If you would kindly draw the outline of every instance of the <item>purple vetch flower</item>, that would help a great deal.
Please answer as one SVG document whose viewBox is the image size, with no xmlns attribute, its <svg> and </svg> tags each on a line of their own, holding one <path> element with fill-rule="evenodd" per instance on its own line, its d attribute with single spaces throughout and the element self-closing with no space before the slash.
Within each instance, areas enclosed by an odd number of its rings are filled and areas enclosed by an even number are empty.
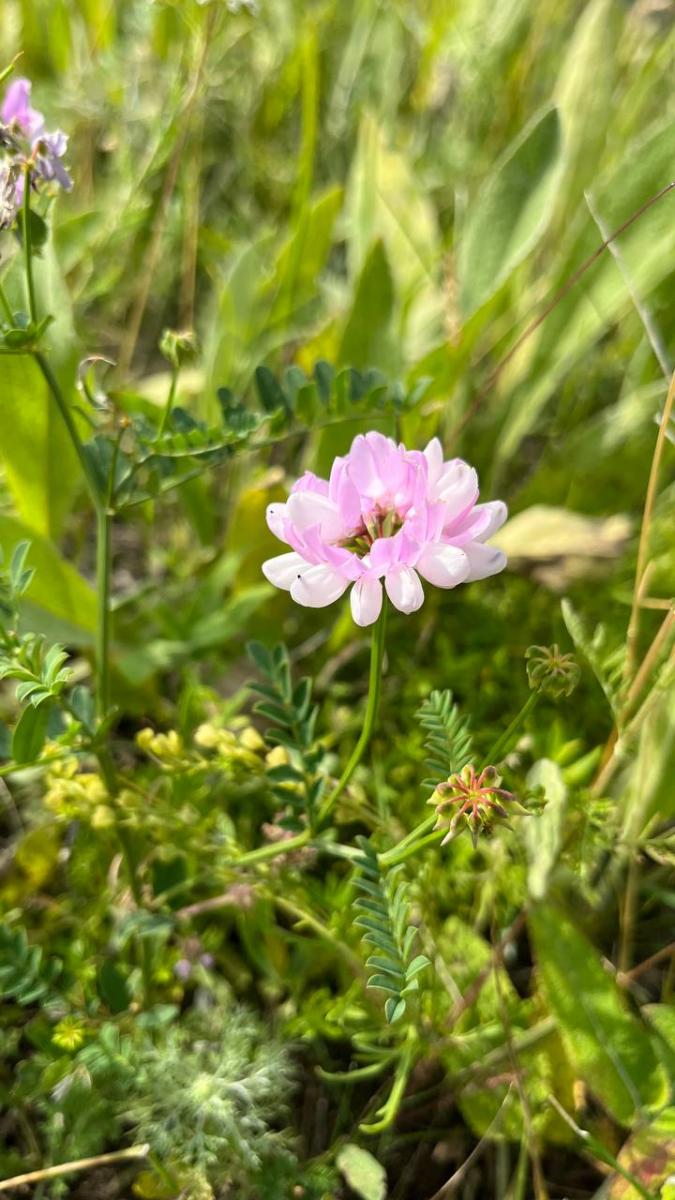
<svg viewBox="0 0 675 1200">
<path fill-rule="evenodd" d="M 378 620 L 383 600 L 382 582 L 393 605 L 405 614 L 418 610 L 425 599 L 421 579 L 441 588 L 449 588 L 498 573 L 506 564 L 504 553 L 484 543 L 506 521 L 507 509 L 501 500 L 480 504 L 477 472 L 461 459 L 444 460 L 440 441 L 435 437 L 423 451 L 410 451 L 376 431 L 356 436 L 347 455 L 334 460 L 329 481 L 307 472 L 293 486 L 287 503 L 269 505 L 266 519 L 272 532 L 291 547 L 291 552 L 267 560 L 261 569 L 272 584 L 289 591 L 295 602 L 308 607 L 323 607 L 338 599 L 351 585 L 351 609 L 355 622 L 364 627 Z"/>
<path fill-rule="evenodd" d="M 62 131 L 58 130 L 53 133 L 45 133 L 35 140 L 33 144 L 33 155 L 36 173 L 47 182 L 55 182 L 67 191 L 72 190 L 72 179 L 61 161 L 67 151 L 68 137 Z"/>
<path fill-rule="evenodd" d="M 0 228 L 6 228 L 12 224 L 23 201 L 26 171 L 30 172 L 32 187 L 37 189 L 40 183 L 54 183 L 66 190 L 72 189 L 72 180 L 62 161 L 67 152 L 68 136 L 60 130 L 50 132 L 46 129 L 44 115 L 31 107 L 31 83 L 26 79 L 20 78 L 13 81 L 7 89 L 0 110 Z"/>
<path fill-rule="evenodd" d="M 34 139 L 41 135 L 44 129 L 44 116 L 30 105 L 32 85 L 30 81 L 24 78 L 18 78 L 8 85 L 0 112 L 0 117 L 3 123 L 13 131 L 19 132 L 32 143 Z"/>
</svg>

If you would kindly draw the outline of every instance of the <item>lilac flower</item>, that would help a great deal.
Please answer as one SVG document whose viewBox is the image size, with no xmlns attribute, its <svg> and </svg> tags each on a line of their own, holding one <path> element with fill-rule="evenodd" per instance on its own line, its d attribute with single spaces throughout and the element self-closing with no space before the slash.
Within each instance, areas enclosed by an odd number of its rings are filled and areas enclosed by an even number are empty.
<svg viewBox="0 0 675 1200">
<path fill-rule="evenodd" d="M 393 605 L 405 614 L 418 610 L 425 599 L 421 579 L 441 588 L 449 588 L 498 573 L 507 564 L 503 552 L 483 544 L 506 520 L 507 508 L 501 500 L 478 505 L 478 479 L 475 470 L 461 459 L 444 460 L 441 444 L 435 437 L 423 451 L 410 451 L 377 432 L 356 436 L 347 455 L 335 459 L 328 482 L 307 471 L 294 485 L 287 503 L 269 505 L 266 519 L 272 532 L 293 550 L 266 561 L 261 569 L 272 584 L 289 591 L 295 602 L 308 607 L 323 607 L 338 599 L 351 586 L 351 612 L 356 623 L 367 627 L 379 617 L 383 600 L 382 582 Z"/>
<path fill-rule="evenodd" d="M 67 150 L 68 138 L 60 129 L 53 132 L 46 131 L 44 115 L 31 107 L 31 82 L 20 77 L 10 84 L 0 107 L 0 146 L 5 152 L 0 162 L 0 228 L 5 228 L 12 224 L 23 201 L 25 172 L 29 170 L 33 187 L 37 187 L 38 183 L 56 183 L 66 190 L 71 190 L 72 180 L 62 162 Z"/>
<path fill-rule="evenodd" d="M 43 115 L 30 106 L 30 101 L 32 86 L 29 80 L 22 78 L 18 78 L 11 83 L 7 89 L 0 113 L 1 121 L 12 130 L 19 132 L 32 143 L 35 139 L 41 135 L 45 124 Z"/>
<path fill-rule="evenodd" d="M 33 154 L 36 173 L 47 182 L 56 181 L 66 192 L 72 189 L 72 179 L 61 161 L 67 151 L 68 137 L 62 131 L 58 130 L 53 133 L 45 133 L 35 140 L 33 144 Z"/>
</svg>

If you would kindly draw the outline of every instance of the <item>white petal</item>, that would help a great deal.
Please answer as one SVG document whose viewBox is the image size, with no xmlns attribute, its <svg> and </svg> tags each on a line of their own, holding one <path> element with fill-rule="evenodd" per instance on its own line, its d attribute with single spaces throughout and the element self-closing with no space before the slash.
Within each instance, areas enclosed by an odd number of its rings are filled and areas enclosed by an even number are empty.
<svg viewBox="0 0 675 1200">
<path fill-rule="evenodd" d="M 267 506 L 266 517 L 268 526 L 273 534 L 281 540 L 285 540 L 283 533 L 283 523 L 287 515 L 287 505 L 284 503 L 272 503 Z"/>
<path fill-rule="evenodd" d="M 443 588 L 452 588 L 465 581 L 469 573 L 469 563 L 466 555 L 462 549 L 449 545 L 438 543 L 429 545 L 424 549 L 416 565 L 422 577 L 435 586 Z"/>
<path fill-rule="evenodd" d="M 318 608 L 327 606 L 339 598 L 344 592 L 348 586 L 350 581 L 342 576 L 331 567 L 323 564 L 319 564 L 308 568 L 301 572 L 290 588 L 291 596 L 296 602 L 306 607 Z"/>
<path fill-rule="evenodd" d="M 423 452 L 428 464 L 428 478 L 430 486 L 434 485 L 438 479 L 441 473 L 443 465 L 443 450 L 439 439 L 435 437 L 429 441 Z"/>
<path fill-rule="evenodd" d="M 490 521 L 485 530 L 480 533 L 479 541 L 484 542 L 505 523 L 508 515 L 508 510 L 506 505 L 503 501 L 497 500 L 478 505 L 473 509 L 472 515 L 476 516 L 481 513 L 489 512 L 490 516 Z"/>
<path fill-rule="evenodd" d="M 507 561 L 505 554 L 494 547 L 486 546 L 476 542 L 472 542 L 463 549 L 469 562 L 469 573 L 467 577 L 467 582 L 480 580 L 496 574 L 502 571 L 506 565 Z"/>
<path fill-rule="evenodd" d="M 317 493 L 303 490 L 290 495 L 286 508 L 289 518 L 300 532 L 319 524 L 322 538 L 329 541 L 337 540 L 343 536 L 345 532 L 343 519 L 337 506 L 326 497 Z"/>
<path fill-rule="evenodd" d="M 390 600 L 399 611 L 409 614 L 419 609 L 424 601 L 424 593 L 419 577 L 414 569 L 408 566 L 398 565 L 389 569 L 385 577 L 385 587 Z"/>
<path fill-rule="evenodd" d="M 290 552 L 271 558 L 262 564 L 262 572 L 269 582 L 275 586 L 289 591 L 293 583 L 304 570 L 308 569 L 309 564 L 298 554 L 294 552 Z"/>
<path fill-rule="evenodd" d="M 444 469 L 433 490 L 433 498 L 443 501 L 447 507 L 446 524 L 465 510 L 474 502 L 478 495 L 478 477 L 475 470 L 460 459 L 447 465 Z"/>
<path fill-rule="evenodd" d="M 355 623 L 361 626 L 368 626 L 376 621 L 381 612 L 383 595 L 381 582 L 377 579 L 361 578 L 353 586 L 350 599 L 352 615 Z"/>
</svg>

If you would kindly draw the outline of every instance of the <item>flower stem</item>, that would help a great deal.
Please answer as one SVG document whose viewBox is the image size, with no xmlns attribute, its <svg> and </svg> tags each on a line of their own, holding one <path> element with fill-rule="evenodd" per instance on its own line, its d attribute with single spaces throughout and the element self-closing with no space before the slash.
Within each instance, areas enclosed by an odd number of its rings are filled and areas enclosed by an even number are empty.
<svg viewBox="0 0 675 1200">
<path fill-rule="evenodd" d="M 32 256 L 30 191 L 31 177 L 30 169 L 27 168 L 25 173 L 23 207 L 23 229 L 25 269 L 30 318 L 33 325 L 37 325 L 37 306 L 33 275 Z"/>
<path fill-rule="evenodd" d="M 49 361 L 41 351 L 35 350 L 33 355 L 59 411 L 81 466 L 96 516 L 97 541 L 96 558 L 97 610 L 95 658 L 96 672 L 96 707 L 99 720 L 103 720 L 109 709 L 110 676 L 109 663 L 110 638 L 111 530 L 113 512 L 110 504 L 114 486 L 114 458 L 107 496 L 103 495 L 99 481 L 90 463 L 69 406 Z M 135 903 L 141 909 L 143 899 L 136 854 L 132 838 L 119 812 L 117 800 L 119 788 L 115 766 L 107 750 L 100 746 L 93 748 L 116 815 L 116 830 Z M 38 318 L 32 276 L 32 260 L 29 229 L 30 204 L 27 198 L 24 203 L 24 229 L 26 278 L 33 323 Z M 145 939 L 139 938 L 139 951 L 143 980 L 144 1000 L 148 999 L 151 983 L 151 948 Z M 26 196 L 29 196 L 29 174 L 26 176 Z"/>
<path fill-rule="evenodd" d="M 435 813 L 427 817 L 393 847 L 378 856 L 379 861 L 382 866 L 390 867 L 398 864 L 417 852 L 419 848 L 434 838 L 425 836 L 430 835 L 437 818 Z M 437 832 L 439 840 L 448 831 L 444 829 Z"/>
<path fill-rule="evenodd" d="M 96 708 L 99 719 L 103 720 L 108 712 L 110 700 L 110 598 L 111 576 L 111 534 L 112 524 L 110 511 L 100 505 L 96 509 L 97 533 L 96 577 L 97 595 L 96 658 Z"/>
<path fill-rule="evenodd" d="M 319 810 L 318 819 L 319 827 L 330 813 L 352 777 L 368 746 L 373 732 L 379 707 L 385 639 L 387 607 L 385 601 L 372 633 L 368 699 L 361 734 L 344 770 L 337 784 Z"/>
<path fill-rule="evenodd" d="M 158 431 L 160 436 L 164 433 L 174 405 L 178 379 L 179 373 L 179 365 L 174 365 L 172 369 L 170 386 L 165 406 L 162 415 Z"/>
<path fill-rule="evenodd" d="M 310 830 L 306 830 L 291 838 L 267 844 L 255 850 L 246 853 L 231 862 L 230 866 L 245 867 L 279 856 L 303 847 L 309 842 L 312 835 Z"/>
<path fill-rule="evenodd" d="M 2 308 L 9 326 L 13 327 L 15 323 L 15 319 L 4 287 L 0 281 L 0 305 Z"/>
<path fill-rule="evenodd" d="M 87 458 L 84 446 L 81 440 L 70 408 L 65 398 L 52 368 L 46 356 L 42 352 L 35 350 L 33 356 L 49 388 L 56 403 L 81 466 L 92 501 L 97 508 L 100 502 L 99 486 Z"/>
<path fill-rule="evenodd" d="M 503 757 L 510 745 L 513 735 L 519 728 L 526 718 L 536 705 L 539 699 L 539 691 L 532 691 L 525 702 L 521 709 L 505 731 L 500 735 L 490 749 L 485 759 L 486 766 L 495 764 Z"/>
</svg>

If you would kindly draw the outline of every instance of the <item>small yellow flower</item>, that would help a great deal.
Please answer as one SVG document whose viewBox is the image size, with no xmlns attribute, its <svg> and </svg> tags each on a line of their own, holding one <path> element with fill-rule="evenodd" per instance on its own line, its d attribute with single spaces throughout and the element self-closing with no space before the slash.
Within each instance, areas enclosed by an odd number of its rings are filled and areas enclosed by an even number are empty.
<svg viewBox="0 0 675 1200">
<path fill-rule="evenodd" d="M 52 1035 L 52 1042 L 60 1048 L 71 1052 L 77 1050 L 83 1043 L 85 1039 L 85 1026 L 79 1018 L 72 1016 L 66 1016 L 56 1025 Z"/>
</svg>

